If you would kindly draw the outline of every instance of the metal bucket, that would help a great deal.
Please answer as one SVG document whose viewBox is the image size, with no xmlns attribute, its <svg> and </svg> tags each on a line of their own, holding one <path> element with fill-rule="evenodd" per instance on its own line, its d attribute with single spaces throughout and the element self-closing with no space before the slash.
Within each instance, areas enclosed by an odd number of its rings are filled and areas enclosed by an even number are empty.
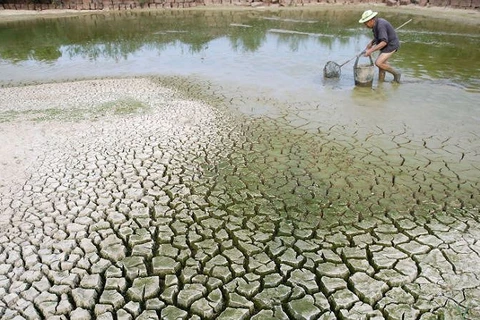
<svg viewBox="0 0 480 320">
<path fill-rule="evenodd" d="M 374 75 L 375 69 L 373 61 L 370 55 L 369 57 L 370 63 L 368 64 L 358 64 L 360 56 L 359 54 L 356 59 L 354 66 L 354 74 L 355 84 L 356 86 L 367 87 L 371 87 L 373 82 Z"/>
</svg>

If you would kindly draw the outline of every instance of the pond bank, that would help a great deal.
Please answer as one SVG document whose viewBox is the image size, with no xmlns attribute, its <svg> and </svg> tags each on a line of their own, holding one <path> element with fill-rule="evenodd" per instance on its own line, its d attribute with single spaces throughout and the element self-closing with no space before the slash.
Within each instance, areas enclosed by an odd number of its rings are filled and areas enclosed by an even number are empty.
<svg viewBox="0 0 480 320">
<path fill-rule="evenodd" d="M 62 1 L 51 1 L 51 3 L 34 3 L 17 1 L 13 3 L 2 3 L 2 9 L 25 10 L 71 9 L 80 10 L 127 10 L 140 8 L 142 9 L 185 8 L 211 6 L 231 6 L 258 7 L 262 6 L 275 7 L 288 7 L 326 5 L 334 3 L 339 5 L 372 4 L 385 4 L 389 6 L 399 6 L 412 5 L 440 7 L 448 7 L 464 9 L 476 9 L 480 8 L 480 0 L 422 0 L 418 1 L 414 0 L 388 0 L 384 1 L 380 0 L 371 1 L 353 0 L 338 0 L 334 1 L 326 0 L 160 0 L 134 0 L 130 1 L 114 0 L 92 0 L 88 1 L 68 0 Z"/>
<path fill-rule="evenodd" d="M 393 12 L 413 14 L 423 16 L 434 17 L 451 21 L 460 21 L 465 24 L 480 25 L 480 11 L 473 9 L 462 9 L 445 6 L 440 7 L 434 6 L 405 5 L 403 6 L 388 6 L 384 4 L 373 3 L 369 4 L 360 4 L 353 4 L 361 11 L 367 8 L 374 8 L 383 12 Z M 110 10 L 106 9 L 102 10 L 62 9 L 44 9 L 40 10 L 18 9 L 9 9 L 4 10 L 0 9 L 0 22 L 14 21 L 27 19 L 44 18 L 50 18 L 79 15 L 118 12 L 122 10 Z M 314 10 L 335 8 L 336 10 L 345 8 L 347 10 L 351 10 L 352 4 L 320 4 L 316 5 L 287 7 L 263 6 L 259 7 L 227 5 L 219 5 L 192 7 L 185 10 L 221 10 L 223 9 L 234 10 L 306 10 L 310 9 Z M 165 8 L 144 8 L 136 7 L 133 11 L 146 11 L 165 10 Z"/>
</svg>

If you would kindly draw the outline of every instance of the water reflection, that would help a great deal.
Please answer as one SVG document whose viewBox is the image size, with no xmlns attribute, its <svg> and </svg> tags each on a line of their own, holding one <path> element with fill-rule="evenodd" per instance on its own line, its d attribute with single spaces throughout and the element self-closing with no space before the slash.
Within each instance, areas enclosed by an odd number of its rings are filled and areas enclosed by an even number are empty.
<svg viewBox="0 0 480 320">
<path fill-rule="evenodd" d="M 225 54 L 238 57 L 230 61 L 234 70 L 252 67 L 260 72 L 271 70 L 281 64 L 307 64 L 309 68 L 321 69 L 321 64 L 329 60 L 344 61 L 354 53 L 362 49 L 370 35 L 357 21 L 358 12 L 342 10 L 240 11 L 185 11 L 127 12 L 91 15 L 54 19 L 0 23 L 0 35 L 2 42 L 0 49 L 1 83 L 55 78 L 60 75 L 64 78 L 84 76 L 115 76 L 121 74 L 142 74 L 138 70 L 151 69 L 142 64 L 140 60 L 148 60 L 150 64 L 161 65 L 160 72 L 177 73 L 186 64 L 191 72 L 215 74 L 220 64 L 211 64 L 216 69 L 208 70 L 192 66 L 208 58 L 222 61 Z M 480 38 L 476 26 L 444 25 L 441 29 L 434 19 L 417 17 L 404 29 L 399 31 L 402 42 L 401 52 L 395 57 L 395 63 L 408 74 L 416 78 L 433 79 L 447 78 L 471 88 L 479 85 L 480 57 Z M 410 16 L 384 14 L 395 26 L 407 20 Z M 42 73 L 40 78 L 31 75 L 32 67 Z M 244 54 L 251 54 L 255 58 L 245 60 Z M 106 67 L 98 71 L 99 62 Z M 80 67 L 84 70 L 80 73 L 74 70 Z M 283 54 L 282 59 L 275 59 L 279 54 Z"/>
</svg>

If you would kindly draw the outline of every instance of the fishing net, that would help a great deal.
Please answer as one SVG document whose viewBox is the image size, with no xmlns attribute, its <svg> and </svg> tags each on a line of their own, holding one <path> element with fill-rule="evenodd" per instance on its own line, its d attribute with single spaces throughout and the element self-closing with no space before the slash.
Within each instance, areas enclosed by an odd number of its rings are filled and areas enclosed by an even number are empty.
<svg viewBox="0 0 480 320">
<path fill-rule="evenodd" d="M 328 78 L 332 78 L 339 77 L 341 73 L 341 66 L 336 63 L 332 61 L 328 61 L 323 70 L 324 74 L 324 77 Z"/>
</svg>

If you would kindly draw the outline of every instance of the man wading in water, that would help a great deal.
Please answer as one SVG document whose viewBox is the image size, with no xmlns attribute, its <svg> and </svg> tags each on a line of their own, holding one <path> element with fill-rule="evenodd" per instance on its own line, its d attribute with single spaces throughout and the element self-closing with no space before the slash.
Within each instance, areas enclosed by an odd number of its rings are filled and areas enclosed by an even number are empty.
<svg viewBox="0 0 480 320">
<path fill-rule="evenodd" d="M 388 60 L 398 49 L 400 45 L 398 37 L 394 28 L 387 20 L 375 16 L 379 13 L 368 10 L 363 13 L 359 23 L 364 23 L 366 27 L 372 29 L 374 38 L 369 43 L 366 48 L 364 56 L 368 57 L 375 51 L 380 50 L 380 53 L 375 62 L 375 64 L 379 69 L 379 82 L 384 81 L 386 72 L 391 73 L 394 77 L 394 81 L 398 83 L 400 82 L 401 73 L 388 64 Z"/>
</svg>

